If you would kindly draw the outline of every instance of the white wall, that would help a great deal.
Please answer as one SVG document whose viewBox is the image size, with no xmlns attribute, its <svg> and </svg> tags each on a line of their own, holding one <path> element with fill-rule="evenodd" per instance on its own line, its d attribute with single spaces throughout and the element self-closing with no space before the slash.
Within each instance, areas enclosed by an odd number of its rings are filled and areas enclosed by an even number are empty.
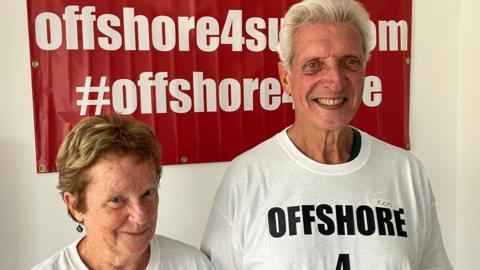
<svg viewBox="0 0 480 270">
<path fill-rule="evenodd" d="M 457 269 L 478 269 L 478 260 L 480 256 L 480 206 L 479 201 L 480 183 L 479 179 L 480 173 L 479 159 L 480 149 L 480 88 L 479 84 L 480 42 L 480 22 L 478 18 L 480 11 L 480 2 L 476 0 L 462 0 L 460 22 L 459 45 L 458 94 L 458 107 L 457 166 L 458 172 L 457 176 L 456 221 L 456 236 L 457 244 L 456 261 Z"/>
<path fill-rule="evenodd" d="M 424 162 L 437 198 L 437 205 L 446 246 L 451 259 L 456 259 L 460 269 L 475 269 L 473 263 L 479 254 L 479 207 L 475 196 L 480 187 L 474 180 L 479 175 L 478 166 L 475 162 L 480 149 L 475 136 L 480 130 L 476 116 L 480 116 L 480 111 L 474 102 L 480 99 L 479 90 L 474 88 L 480 47 L 476 19 L 480 5 L 476 0 L 459 1 L 435 0 L 414 0 L 411 93 L 411 137 L 413 152 Z M 57 174 L 35 174 L 34 136 L 26 12 L 26 1 L 2 1 L 0 12 L 0 121 L 2 128 L 0 135 L 0 212 L 2 219 L 0 225 L 0 262 L 2 269 L 25 269 L 44 259 L 79 236 L 75 229 L 76 224 L 69 220 L 55 188 Z M 195 245 L 199 244 L 213 195 L 227 163 L 167 166 L 162 181 L 158 226 L 157 231 Z"/>
<path fill-rule="evenodd" d="M 460 2 L 444 0 L 413 0 L 411 90 L 411 139 L 412 151 L 425 165 L 431 184 L 436 196 L 438 213 L 445 245 L 451 260 L 455 260 L 455 185 L 457 169 L 456 163 L 457 87 L 458 31 Z"/>
</svg>

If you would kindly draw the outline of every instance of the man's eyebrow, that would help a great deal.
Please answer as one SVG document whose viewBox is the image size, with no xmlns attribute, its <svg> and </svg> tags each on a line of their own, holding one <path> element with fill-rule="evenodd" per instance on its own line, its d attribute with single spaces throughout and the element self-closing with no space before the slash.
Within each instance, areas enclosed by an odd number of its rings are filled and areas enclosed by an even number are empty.
<svg viewBox="0 0 480 270">
<path fill-rule="evenodd" d="M 304 57 L 304 59 L 300 59 L 304 62 L 312 61 L 313 60 L 322 61 L 328 57 L 316 56 L 307 56 L 309 57 Z"/>
</svg>

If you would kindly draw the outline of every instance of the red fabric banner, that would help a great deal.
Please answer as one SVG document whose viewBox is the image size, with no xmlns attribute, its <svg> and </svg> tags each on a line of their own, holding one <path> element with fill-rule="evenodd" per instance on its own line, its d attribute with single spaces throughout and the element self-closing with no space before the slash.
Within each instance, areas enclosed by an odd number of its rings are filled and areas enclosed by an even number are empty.
<svg viewBox="0 0 480 270">
<path fill-rule="evenodd" d="M 271 136 L 291 124 L 294 119 L 291 98 L 283 93 L 278 79 L 276 47 L 281 20 L 288 7 L 298 1 L 276 0 L 254 1 L 250 0 L 236 1 L 155 1 L 139 0 L 107 1 L 27 0 L 36 140 L 37 172 L 55 172 L 55 159 L 59 146 L 70 129 L 85 116 L 104 114 L 112 111 L 134 117 L 153 127 L 162 146 L 162 162 L 166 165 L 171 164 L 227 161 Z M 367 71 L 363 103 L 352 125 L 397 146 L 409 148 L 408 126 L 410 61 L 411 1 L 363 0 L 364 5 L 371 14 L 371 27 L 376 39 Z"/>
</svg>

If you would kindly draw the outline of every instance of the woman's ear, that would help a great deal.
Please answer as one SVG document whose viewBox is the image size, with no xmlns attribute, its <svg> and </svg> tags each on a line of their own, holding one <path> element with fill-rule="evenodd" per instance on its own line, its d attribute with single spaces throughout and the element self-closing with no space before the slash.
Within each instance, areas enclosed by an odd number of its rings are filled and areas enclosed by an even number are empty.
<svg viewBox="0 0 480 270">
<path fill-rule="evenodd" d="M 74 195 L 68 192 L 64 192 L 63 195 L 63 199 L 68 208 L 68 209 L 71 214 L 78 222 L 83 223 L 83 214 L 77 210 L 77 204 L 76 199 Z"/>
</svg>

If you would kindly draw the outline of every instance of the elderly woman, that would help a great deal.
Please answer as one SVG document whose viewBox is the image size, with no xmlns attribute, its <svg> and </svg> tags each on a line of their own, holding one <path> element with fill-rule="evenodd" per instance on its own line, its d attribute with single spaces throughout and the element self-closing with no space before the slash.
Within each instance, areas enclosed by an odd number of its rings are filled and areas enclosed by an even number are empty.
<svg viewBox="0 0 480 270">
<path fill-rule="evenodd" d="M 58 153 L 57 166 L 59 173 L 59 182 L 58 187 L 71 217 L 80 224 L 76 230 L 83 231 L 81 224 L 86 228 L 86 235 L 35 267 L 35 269 L 161 269 L 167 270 L 178 269 L 212 269 L 210 262 L 199 250 L 177 241 L 155 234 L 158 202 L 158 189 L 161 172 L 159 152 L 159 146 L 152 130 L 146 125 L 137 121 L 125 119 L 115 115 L 86 118 L 78 123 L 65 139 Z"/>
<path fill-rule="evenodd" d="M 435 206 L 435 200 L 420 162 L 409 153 L 381 141 L 348 125 L 361 104 L 366 64 L 368 59 L 370 39 L 368 14 L 358 2 L 351 0 L 306 0 L 292 6 L 286 15 L 280 32 L 279 49 L 279 75 L 284 90 L 292 96 L 295 107 L 295 120 L 293 125 L 235 159 L 227 171 L 217 193 L 201 247 L 218 270 L 252 269 L 291 269 L 300 270 L 323 269 L 403 269 L 451 269 L 442 242 Z"/>
</svg>

